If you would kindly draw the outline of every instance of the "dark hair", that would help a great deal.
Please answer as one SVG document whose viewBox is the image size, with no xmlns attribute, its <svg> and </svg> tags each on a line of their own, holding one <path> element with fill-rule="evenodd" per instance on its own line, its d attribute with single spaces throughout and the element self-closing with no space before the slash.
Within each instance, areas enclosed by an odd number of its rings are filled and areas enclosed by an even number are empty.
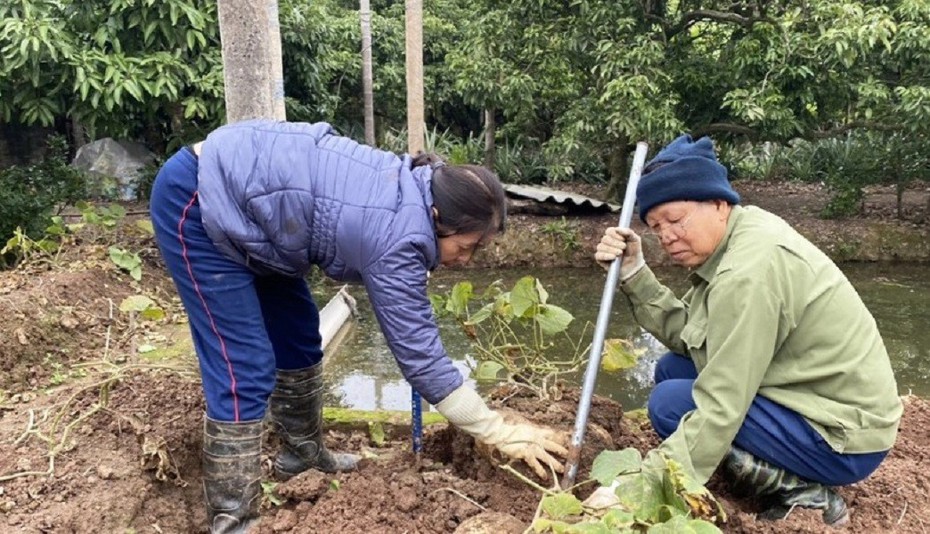
<svg viewBox="0 0 930 534">
<path fill-rule="evenodd" d="M 504 233 L 507 211 L 507 202 L 504 190 L 496 174 L 487 168 L 476 165 L 447 165 L 436 154 L 422 153 L 413 158 L 413 166 L 429 165 L 433 170 L 431 188 L 434 205 L 438 212 L 437 233 L 441 238 L 457 234 L 479 232 L 486 236 L 494 232 Z"/>
</svg>

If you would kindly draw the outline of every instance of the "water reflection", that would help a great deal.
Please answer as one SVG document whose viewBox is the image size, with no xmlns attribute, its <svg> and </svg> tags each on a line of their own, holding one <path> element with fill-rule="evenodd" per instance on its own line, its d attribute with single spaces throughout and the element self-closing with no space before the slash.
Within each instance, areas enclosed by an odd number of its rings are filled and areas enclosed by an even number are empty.
<svg viewBox="0 0 930 534">
<path fill-rule="evenodd" d="M 875 317 L 890 354 L 901 392 L 930 396 L 930 266 L 851 264 L 842 267 Z M 363 289 L 352 287 L 351 292 L 358 300 L 360 316 L 336 351 L 327 355 L 326 372 L 330 382 L 327 404 L 366 410 L 378 409 L 407 410 L 410 405 L 410 388 L 402 376 L 380 332 Z M 500 278 L 508 288 L 521 277 L 530 274 L 537 276 L 550 293 L 549 301 L 566 309 L 576 317 L 568 331 L 573 338 L 592 338 L 605 278 L 601 269 L 510 270 L 471 270 L 452 272 L 437 272 L 430 283 L 431 292 L 446 293 L 456 282 L 467 279 L 479 290 Z M 629 410 L 644 406 L 651 386 L 655 360 L 666 351 L 653 337 L 636 326 L 629 311 L 618 301 L 614 301 L 606 337 L 630 339 L 646 353 L 635 368 L 614 374 L 602 372 L 598 375 L 597 393 L 615 399 Z M 443 341 L 456 366 L 467 376 L 473 356 L 472 345 L 452 320 L 440 323 Z M 658 278 L 681 294 L 685 286 L 685 271 L 670 268 L 657 271 Z M 567 341 L 560 347 L 568 353 L 572 350 Z M 579 373 L 574 382 L 579 386 L 583 380 Z M 328 290 L 324 287 L 320 299 L 321 303 Z"/>
</svg>

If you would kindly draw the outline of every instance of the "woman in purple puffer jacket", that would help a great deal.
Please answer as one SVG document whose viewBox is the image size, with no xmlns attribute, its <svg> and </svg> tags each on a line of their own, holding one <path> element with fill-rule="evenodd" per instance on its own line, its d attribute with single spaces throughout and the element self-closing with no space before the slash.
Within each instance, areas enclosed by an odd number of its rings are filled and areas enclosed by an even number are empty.
<svg viewBox="0 0 930 534">
<path fill-rule="evenodd" d="M 322 441 L 322 354 L 318 311 L 304 278 L 314 264 L 335 280 L 363 283 L 382 331 L 407 381 L 451 423 L 512 458 L 523 459 L 544 477 L 543 463 L 560 472 L 562 466 L 549 452 L 565 455 L 566 436 L 536 425 L 507 423 L 467 386 L 444 350 L 427 295 L 427 274 L 440 265 L 461 265 L 505 228 L 506 198 L 495 174 L 479 165 L 445 165 L 433 155 L 399 155 L 365 146 L 336 134 L 329 125 L 256 120 L 232 124 L 213 131 L 204 142 L 179 150 L 159 171 L 152 190 L 151 209 L 157 242 L 187 311 L 201 372 L 206 405 L 204 436 L 204 484 L 211 532 L 245 532 L 255 523 L 260 495 L 262 422 L 267 410 L 284 444 L 275 461 L 276 475 L 283 480 L 312 467 L 329 473 L 356 468 L 357 456 L 328 452 Z"/>
</svg>

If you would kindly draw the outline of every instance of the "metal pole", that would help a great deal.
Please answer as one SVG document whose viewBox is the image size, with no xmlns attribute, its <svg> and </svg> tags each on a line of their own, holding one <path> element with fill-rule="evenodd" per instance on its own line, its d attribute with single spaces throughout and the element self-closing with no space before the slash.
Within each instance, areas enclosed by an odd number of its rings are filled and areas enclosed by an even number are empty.
<svg viewBox="0 0 930 534">
<path fill-rule="evenodd" d="M 411 399 L 412 403 L 411 407 L 412 423 L 412 434 L 413 452 L 419 454 L 422 449 L 422 404 L 420 395 L 415 389 L 411 389 L 412 393 Z"/>
<path fill-rule="evenodd" d="M 567 490 L 574 484 L 580 459 L 582 446 L 597 376 L 600 365 L 609 317 L 619 275 L 622 258 L 617 258 L 610 265 L 601 301 L 582 391 L 571 444 L 566 461 L 565 473 L 560 487 Z M 619 221 L 620 228 L 629 228 L 631 221 L 636 198 L 636 190 L 646 157 L 648 146 L 646 142 L 638 142 L 636 149 Z"/>
</svg>

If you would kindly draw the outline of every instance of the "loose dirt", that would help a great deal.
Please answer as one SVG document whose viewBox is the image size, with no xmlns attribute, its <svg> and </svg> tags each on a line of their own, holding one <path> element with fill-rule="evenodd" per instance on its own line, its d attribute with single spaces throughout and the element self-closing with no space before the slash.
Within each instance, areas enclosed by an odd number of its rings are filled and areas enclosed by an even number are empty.
<svg viewBox="0 0 930 534">
<path fill-rule="evenodd" d="M 0 272 L 0 475 L 0 532 L 49 533 L 191 533 L 207 531 L 202 497 L 200 457 L 203 402 L 193 357 L 182 352 L 157 361 L 145 357 L 147 344 L 165 344 L 164 326 L 185 323 L 174 290 L 162 267 L 150 236 L 130 224 L 112 234 L 83 234 L 70 238 L 57 257 L 33 260 L 12 271 Z M 278 486 L 263 502 L 260 532 L 308 533 L 331 532 L 477 532 L 474 522 L 480 517 L 485 532 L 523 532 L 535 516 L 541 493 L 525 479 L 541 484 L 521 464 L 502 469 L 499 461 L 478 454 L 470 438 L 443 424 L 427 427 L 422 454 L 413 455 L 405 428 L 389 428 L 387 441 L 377 445 L 367 430 L 331 428 L 324 438 L 331 448 L 364 454 L 359 471 L 332 476 L 310 471 Z M 921 398 L 905 397 L 906 412 L 896 446 L 877 472 L 865 481 L 840 489 L 852 511 L 848 532 L 926 533 L 930 527 L 930 403 Z M 880 224 L 927 236 L 927 190 L 916 187 L 908 192 L 908 219 L 896 221 L 886 190 L 869 193 L 864 217 L 841 221 L 823 221 L 814 217 L 827 196 L 813 186 L 786 189 L 786 184 L 737 184 L 746 202 L 766 206 L 811 235 L 844 235 Z M 552 245 L 529 247 L 509 238 L 479 259 L 478 265 L 547 267 L 589 262 L 594 242 L 616 215 L 557 218 L 515 215 L 512 226 L 516 235 L 534 235 Z M 598 398 L 593 406 L 578 480 L 584 480 L 591 460 L 601 449 L 635 447 L 644 453 L 659 442 L 652 430 L 611 400 Z M 717 476 L 708 486 L 721 500 L 730 520 L 720 528 L 732 533 L 827 532 L 817 513 L 801 510 L 778 522 L 756 521 L 754 502 L 732 496 Z M 568 431 L 573 427 L 578 391 L 568 386 L 555 392 L 557 398 L 541 403 L 520 390 L 500 390 L 491 402 L 517 411 L 531 420 Z M 114 243 L 139 253 L 143 263 L 143 279 L 137 283 L 107 259 L 107 246 Z M 138 313 L 119 311 L 124 297 L 145 294 L 167 313 L 164 319 L 146 322 Z M 279 443 L 270 431 L 264 447 L 265 480 L 271 483 L 270 464 Z M 553 231 L 552 222 L 577 232 Z M 581 498 L 594 487 L 588 485 L 578 490 Z"/>
</svg>

